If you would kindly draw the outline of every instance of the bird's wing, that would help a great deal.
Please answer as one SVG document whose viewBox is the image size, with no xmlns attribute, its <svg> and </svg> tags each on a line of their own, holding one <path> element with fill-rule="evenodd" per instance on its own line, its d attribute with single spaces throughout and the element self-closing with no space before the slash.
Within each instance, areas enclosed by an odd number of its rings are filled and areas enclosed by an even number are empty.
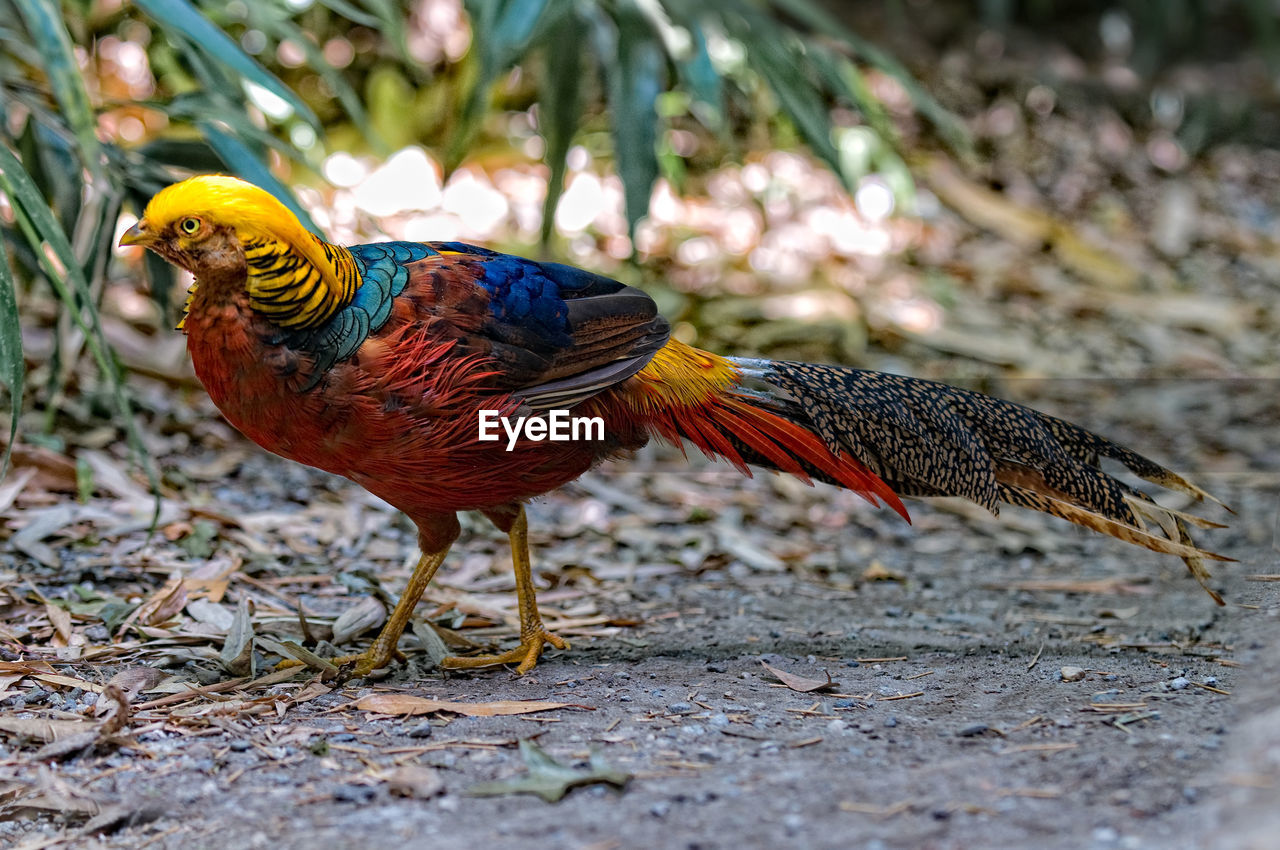
<svg viewBox="0 0 1280 850">
<path fill-rule="evenodd" d="M 484 366 L 495 389 L 512 393 L 533 409 L 568 408 L 637 373 L 668 340 L 669 326 L 648 294 L 614 280 L 560 264 L 542 263 L 460 243 L 422 243 L 388 242 L 350 247 L 362 278 L 353 301 L 319 329 L 291 333 L 287 343 L 313 353 L 317 363 L 316 378 L 331 366 L 354 355 L 367 339 L 403 331 L 406 324 L 425 328 L 433 340 L 451 344 L 456 355 L 475 355 Z"/>
</svg>

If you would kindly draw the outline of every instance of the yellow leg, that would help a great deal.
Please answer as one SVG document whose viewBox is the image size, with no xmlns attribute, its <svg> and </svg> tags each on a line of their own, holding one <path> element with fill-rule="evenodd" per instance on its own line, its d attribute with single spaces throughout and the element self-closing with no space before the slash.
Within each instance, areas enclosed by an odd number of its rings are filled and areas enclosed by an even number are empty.
<svg viewBox="0 0 1280 850">
<path fill-rule="evenodd" d="M 343 669 L 338 681 L 366 676 L 375 670 L 386 666 L 394 659 L 404 660 L 397 648 L 397 644 L 417 605 L 460 531 L 455 514 L 442 515 L 432 515 L 416 521 L 419 531 L 419 544 L 423 552 L 405 588 L 389 618 L 370 647 L 362 653 L 334 658 L 332 662 Z M 301 662 L 289 659 L 280 663 L 279 668 L 298 666 Z"/>
<path fill-rule="evenodd" d="M 559 649 L 568 649 L 568 643 L 545 629 L 539 614 L 533 582 L 528 546 L 528 530 L 526 514 L 521 504 L 512 518 L 505 514 L 485 513 L 493 522 L 508 533 L 512 554 L 521 627 L 521 643 L 517 648 L 499 654 L 464 657 L 451 656 L 444 659 L 441 666 L 451 669 L 466 669 L 518 662 L 517 673 L 522 675 L 532 670 L 545 646 L 549 644 Z"/>
</svg>

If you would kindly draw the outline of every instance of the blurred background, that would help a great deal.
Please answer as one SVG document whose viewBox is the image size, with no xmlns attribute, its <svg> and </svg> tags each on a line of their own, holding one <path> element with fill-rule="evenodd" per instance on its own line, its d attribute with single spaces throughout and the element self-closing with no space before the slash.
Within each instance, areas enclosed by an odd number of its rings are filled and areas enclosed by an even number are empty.
<svg viewBox="0 0 1280 850">
<path fill-rule="evenodd" d="M 459 239 L 582 265 L 642 286 L 659 301 L 681 339 L 722 352 L 833 361 L 903 371 L 1030 399 L 1051 392 L 1030 378 L 1214 378 L 1275 375 L 1276 213 L 1279 46 L 1275 3 L 1262 0 L 1059 3 L 1005 0 L 704 0 L 414 0 L 137 0 L 0 0 L 0 378 L 27 451 L 65 456 L 77 444 L 140 460 L 222 432 L 191 374 L 181 335 L 173 332 L 187 283 L 156 258 L 114 244 L 154 191 L 192 172 L 229 171 L 271 188 L 332 241 Z"/>
</svg>

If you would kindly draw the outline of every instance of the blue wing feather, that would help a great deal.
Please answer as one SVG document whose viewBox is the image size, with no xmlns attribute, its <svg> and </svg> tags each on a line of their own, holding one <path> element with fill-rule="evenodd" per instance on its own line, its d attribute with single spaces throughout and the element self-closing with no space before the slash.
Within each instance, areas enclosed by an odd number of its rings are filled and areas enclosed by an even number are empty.
<svg viewBox="0 0 1280 850">
<path fill-rule="evenodd" d="M 411 280 L 409 265 L 426 258 L 446 254 L 459 254 L 482 261 L 472 266 L 480 273 L 468 282 L 486 293 L 488 314 L 484 326 L 494 339 L 547 353 L 573 348 L 570 301 L 617 293 L 629 288 L 620 282 L 567 265 L 539 262 L 457 242 L 418 243 L 384 242 L 349 247 L 362 281 L 351 302 L 318 328 L 282 331 L 271 341 L 313 354 L 316 365 L 301 391 L 313 388 L 334 365 L 355 355 L 368 336 L 378 332 L 391 317 L 395 299 L 404 293 Z M 448 285 L 458 285 L 455 277 Z"/>
</svg>

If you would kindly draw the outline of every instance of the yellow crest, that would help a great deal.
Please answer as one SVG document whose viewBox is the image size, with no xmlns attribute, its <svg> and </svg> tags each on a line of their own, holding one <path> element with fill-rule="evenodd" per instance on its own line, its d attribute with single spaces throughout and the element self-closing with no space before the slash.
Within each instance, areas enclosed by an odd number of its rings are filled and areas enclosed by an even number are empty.
<svg viewBox="0 0 1280 850">
<path fill-rule="evenodd" d="M 344 248 L 328 244 L 310 233 L 287 207 L 267 191 L 238 178 L 222 175 L 202 175 L 171 185 L 156 195 L 148 204 L 143 217 L 151 231 L 160 233 L 184 218 L 195 217 L 214 225 L 232 228 L 244 247 L 249 274 L 246 286 L 253 307 L 285 327 L 306 327 L 320 324 L 351 301 L 360 280 L 353 258 Z"/>
</svg>

